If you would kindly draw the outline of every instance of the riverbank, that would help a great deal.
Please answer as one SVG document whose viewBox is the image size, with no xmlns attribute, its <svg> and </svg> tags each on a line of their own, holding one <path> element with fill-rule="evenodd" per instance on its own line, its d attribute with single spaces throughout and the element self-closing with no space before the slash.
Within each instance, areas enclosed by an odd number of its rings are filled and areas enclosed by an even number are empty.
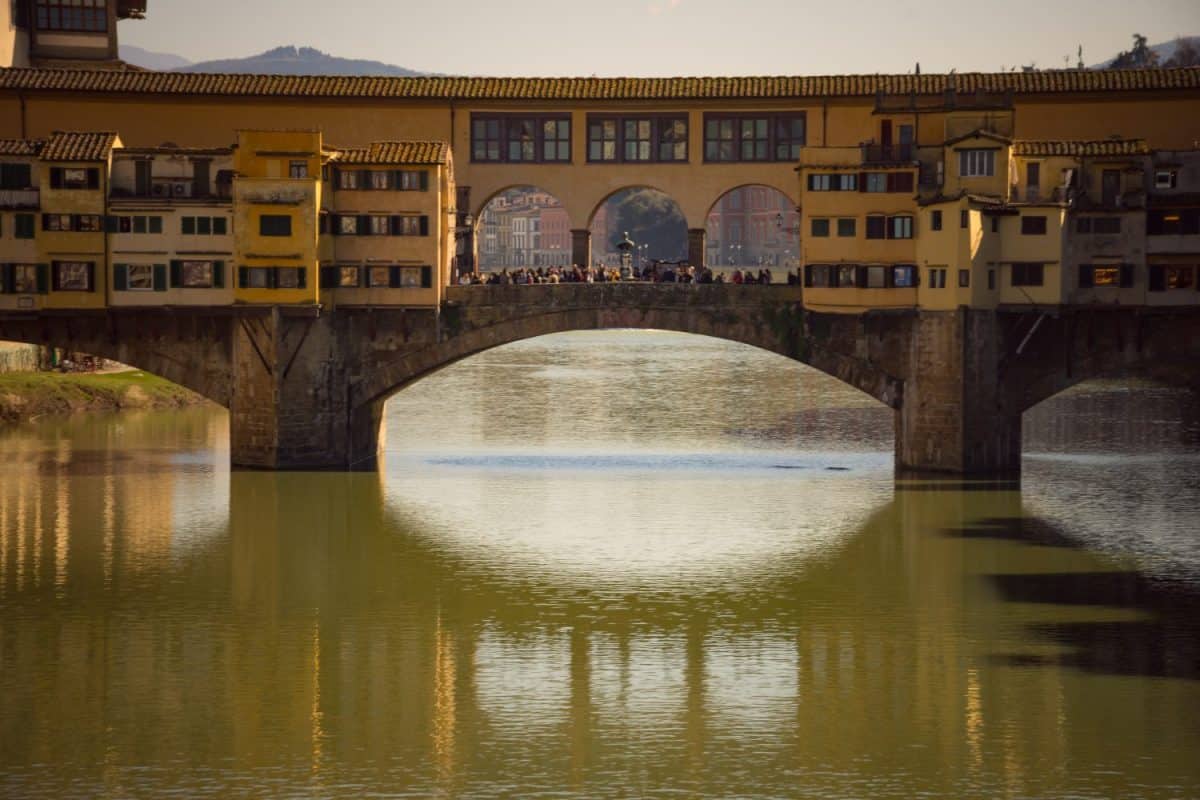
<svg viewBox="0 0 1200 800">
<path fill-rule="evenodd" d="M 99 411 L 183 407 L 210 402 L 196 393 L 158 377 L 139 371 L 129 371 L 93 374 L 65 374 L 49 372 L 0 374 L 0 423 L 31 421 L 47 416 Z"/>
</svg>

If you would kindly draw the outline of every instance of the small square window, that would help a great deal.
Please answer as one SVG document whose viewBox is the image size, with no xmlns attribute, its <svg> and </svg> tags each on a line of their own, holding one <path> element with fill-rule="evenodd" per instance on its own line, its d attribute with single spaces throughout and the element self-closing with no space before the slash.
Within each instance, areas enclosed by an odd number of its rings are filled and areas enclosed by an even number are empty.
<svg viewBox="0 0 1200 800">
<path fill-rule="evenodd" d="M 830 221 L 827 219 L 811 219 L 811 236 L 821 238 L 828 237 L 830 230 Z"/>
<path fill-rule="evenodd" d="M 856 218 L 839 218 L 837 222 L 837 236 L 843 238 L 850 238 L 856 236 Z"/>
<path fill-rule="evenodd" d="M 360 286 L 360 271 L 358 267 L 354 266 L 345 266 L 337 268 L 337 286 L 340 288 L 356 288 Z"/>
<path fill-rule="evenodd" d="M 938 231 L 942 230 L 943 224 L 943 212 L 940 210 L 931 211 L 930 225 L 931 231 Z"/>
<path fill-rule="evenodd" d="M 301 160 L 294 160 L 289 162 L 289 176 L 293 179 L 302 179 L 308 177 L 308 162 Z"/>
<path fill-rule="evenodd" d="M 1047 218 L 1044 216 L 1023 216 L 1021 219 L 1021 233 L 1024 235 L 1045 235 L 1047 231 Z"/>
</svg>

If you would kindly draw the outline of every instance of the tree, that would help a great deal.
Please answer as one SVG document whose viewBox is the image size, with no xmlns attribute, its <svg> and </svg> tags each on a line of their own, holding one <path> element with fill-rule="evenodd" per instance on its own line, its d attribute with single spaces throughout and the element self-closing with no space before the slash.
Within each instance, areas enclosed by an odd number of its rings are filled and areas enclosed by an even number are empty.
<svg viewBox="0 0 1200 800">
<path fill-rule="evenodd" d="M 629 189 L 619 193 L 606 202 L 616 205 L 616 239 L 609 244 L 614 249 L 617 242 L 622 241 L 625 231 L 637 245 L 647 245 L 647 257 L 671 260 L 686 258 L 687 254 L 687 224 L 677 204 L 667 194 L 651 189 Z"/>
<path fill-rule="evenodd" d="M 1200 47 L 1197 47 L 1197 41 L 1199 37 L 1177 37 L 1175 44 L 1175 49 L 1170 59 L 1165 62 L 1163 66 L 1168 67 L 1183 67 L 1200 66 Z"/>
<path fill-rule="evenodd" d="M 1108 67 L 1114 69 L 1140 69 L 1158 67 L 1158 54 L 1149 47 L 1147 37 L 1137 32 L 1133 36 L 1133 47 L 1128 51 L 1121 52 Z"/>
</svg>

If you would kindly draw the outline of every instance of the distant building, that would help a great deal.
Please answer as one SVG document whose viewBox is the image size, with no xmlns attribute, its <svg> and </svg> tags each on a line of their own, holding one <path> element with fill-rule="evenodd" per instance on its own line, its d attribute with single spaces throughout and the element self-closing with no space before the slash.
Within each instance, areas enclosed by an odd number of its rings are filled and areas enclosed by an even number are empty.
<svg viewBox="0 0 1200 800">
<path fill-rule="evenodd" d="M 9 0 L 0 4 L 0 67 L 19 67 L 92 66 L 98 68 L 121 68 L 125 66 L 119 59 L 117 28 L 119 20 L 144 18 L 148 0 Z"/>
</svg>

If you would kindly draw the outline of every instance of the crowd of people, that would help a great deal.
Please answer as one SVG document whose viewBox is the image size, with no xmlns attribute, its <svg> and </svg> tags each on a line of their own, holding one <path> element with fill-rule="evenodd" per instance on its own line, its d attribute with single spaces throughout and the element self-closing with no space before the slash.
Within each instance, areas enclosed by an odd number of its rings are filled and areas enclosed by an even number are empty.
<svg viewBox="0 0 1200 800">
<path fill-rule="evenodd" d="M 634 267 L 619 268 L 602 266 L 589 267 L 576 265 L 530 268 L 502 269 L 498 271 L 464 273 L 459 280 L 459 285 L 510 285 L 627 282 L 717 284 L 755 285 L 772 283 L 774 279 L 770 269 L 735 269 L 728 276 L 724 273 L 680 263 L 666 262 L 654 262 L 642 268 Z M 787 282 L 793 285 L 798 282 L 798 274 L 788 271 Z"/>
</svg>

